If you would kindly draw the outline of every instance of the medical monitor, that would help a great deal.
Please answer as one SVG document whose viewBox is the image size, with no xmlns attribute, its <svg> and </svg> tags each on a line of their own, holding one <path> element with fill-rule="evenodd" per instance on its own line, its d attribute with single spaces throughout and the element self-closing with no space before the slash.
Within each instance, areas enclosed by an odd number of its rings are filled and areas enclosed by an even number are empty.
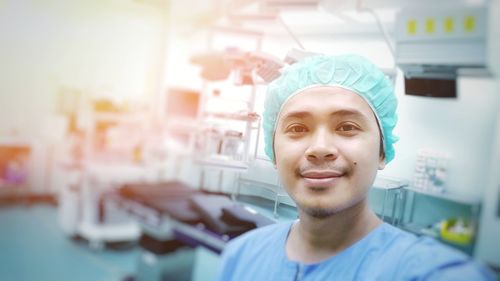
<svg viewBox="0 0 500 281">
<path fill-rule="evenodd" d="M 456 87 L 456 79 L 443 79 L 421 78 L 405 78 L 405 93 L 408 95 L 429 97 L 444 98 L 457 98 Z"/>
</svg>

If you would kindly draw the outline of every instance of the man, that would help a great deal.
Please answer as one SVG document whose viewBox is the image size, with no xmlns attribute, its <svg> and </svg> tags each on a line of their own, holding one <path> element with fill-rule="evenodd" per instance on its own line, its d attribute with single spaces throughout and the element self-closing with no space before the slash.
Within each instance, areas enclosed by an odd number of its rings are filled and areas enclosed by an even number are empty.
<svg viewBox="0 0 500 281">
<path fill-rule="evenodd" d="M 394 158 L 393 144 L 397 139 L 392 132 L 397 120 L 396 111 L 397 103 L 392 84 L 378 68 L 362 57 L 351 55 L 338 57 L 318 56 L 307 58 L 285 69 L 283 75 L 269 86 L 263 120 L 266 153 L 273 161 L 286 190 L 297 205 L 299 219 L 292 223 L 276 224 L 250 232 L 231 242 L 223 253 L 220 280 L 381 280 L 494 280 L 493 276 L 486 268 L 471 261 L 469 257 L 453 249 L 443 246 L 429 238 L 420 238 L 382 222 L 368 206 L 367 195 L 378 171 Z"/>
</svg>

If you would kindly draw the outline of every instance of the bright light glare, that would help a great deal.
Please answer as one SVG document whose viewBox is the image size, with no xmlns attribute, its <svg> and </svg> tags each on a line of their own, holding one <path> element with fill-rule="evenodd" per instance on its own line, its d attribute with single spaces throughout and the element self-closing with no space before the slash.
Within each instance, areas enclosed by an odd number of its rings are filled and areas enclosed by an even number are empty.
<svg viewBox="0 0 500 281">
<path fill-rule="evenodd" d="M 365 12 L 359 12 L 354 10 L 351 10 L 347 11 L 343 11 L 342 14 L 352 19 L 353 21 L 361 23 L 375 23 L 375 19 L 372 14 Z M 395 9 L 376 9 L 375 12 L 378 16 L 381 21 L 387 23 L 394 22 L 396 16 L 397 10 Z"/>
<path fill-rule="evenodd" d="M 299 25 L 315 25 L 313 26 L 321 25 L 325 26 L 338 25 L 345 23 L 346 22 L 332 14 L 324 12 L 320 10 L 312 11 L 287 11 L 281 12 L 281 16 L 284 21 L 291 25 L 301 24 Z"/>
</svg>

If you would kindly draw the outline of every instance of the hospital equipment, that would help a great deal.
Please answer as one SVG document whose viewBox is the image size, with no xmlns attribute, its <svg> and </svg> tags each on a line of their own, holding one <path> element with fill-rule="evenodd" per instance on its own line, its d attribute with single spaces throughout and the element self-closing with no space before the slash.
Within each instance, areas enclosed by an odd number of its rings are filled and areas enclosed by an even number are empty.
<svg viewBox="0 0 500 281">
<path fill-rule="evenodd" d="M 388 221 L 393 225 L 397 226 L 403 223 L 404 221 L 406 202 L 406 189 L 409 185 L 408 181 L 402 179 L 398 179 L 389 177 L 377 176 L 372 186 L 372 191 L 376 191 L 378 190 L 383 191 L 383 199 L 381 209 L 378 214 L 383 221 Z"/>
<path fill-rule="evenodd" d="M 420 189 L 438 193 L 448 192 L 446 184 L 447 177 L 450 161 L 450 157 L 444 153 L 440 153 L 436 151 L 428 150 L 421 150 L 417 153 L 417 157 L 415 165 L 415 172 L 412 186 L 417 189 Z"/>
<path fill-rule="evenodd" d="M 228 196 L 215 193 L 197 190 L 180 182 L 173 181 L 153 184 L 143 183 L 125 184 L 106 195 L 107 200 L 110 200 L 135 217 L 141 226 L 142 233 L 139 242 L 141 253 L 137 275 L 133 280 L 144 281 L 159 281 L 172 276 L 172 269 L 168 269 L 164 260 L 173 255 L 184 256 L 187 263 L 182 277 L 176 276 L 177 280 L 189 280 L 191 268 L 188 266 L 194 257 L 189 253 L 189 249 L 203 247 L 219 254 L 229 240 L 247 231 L 273 223 L 273 221 L 261 215 L 251 208 L 242 204 L 230 200 Z"/>
<path fill-rule="evenodd" d="M 440 232 L 441 238 L 451 243 L 455 243 L 461 245 L 467 245 L 471 243 L 474 235 L 474 229 L 472 225 L 471 225 L 469 221 L 462 218 L 451 218 L 453 219 L 448 219 L 441 222 L 441 227 Z"/>
<path fill-rule="evenodd" d="M 19 143 L 14 143 L 4 142 L 0 144 L 0 189 L 15 188 L 22 188 L 27 186 L 29 173 L 29 164 L 31 149 L 30 145 Z"/>
<path fill-rule="evenodd" d="M 427 190 L 422 190 L 411 186 L 405 187 L 408 204 L 407 209 L 408 211 L 403 222 L 400 227 L 408 231 L 421 235 L 428 235 L 435 236 L 435 238 L 440 239 L 438 232 L 437 236 L 433 231 L 429 231 L 428 226 L 447 218 L 454 217 L 461 217 L 466 218 L 473 233 L 477 233 L 482 206 L 481 198 L 474 196 L 470 196 L 451 193 L 438 193 Z M 474 255 L 475 249 L 476 238 L 474 234 L 469 241 L 471 242 L 465 245 L 449 244 L 470 255 Z M 429 216 L 424 218 L 420 214 L 425 213 Z M 432 203 L 432 209 L 429 209 L 429 203 Z M 446 239 L 441 241 L 448 242 Z M 454 212 L 449 210 L 455 210 Z"/>
<path fill-rule="evenodd" d="M 255 105 L 257 97 L 257 86 L 278 75 L 282 63 L 271 56 L 260 52 L 262 33 L 239 28 L 214 26 L 210 30 L 207 47 L 208 51 L 192 57 L 191 62 L 201 67 L 201 75 L 203 79 L 198 120 L 198 126 L 193 137 L 194 141 L 193 160 L 200 170 L 199 187 L 214 186 L 221 193 L 224 189 L 224 179 L 236 176 L 240 173 L 248 170 L 250 163 L 256 158 L 260 132 L 260 117 L 255 111 Z M 233 38 L 240 38 L 244 43 L 237 46 L 233 44 L 240 41 Z M 209 185 L 210 180 L 216 180 L 217 184 Z"/>
<path fill-rule="evenodd" d="M 278 209 L 281 203 L 286 203 L 292 206 L 296 206 L 290 197 L 285 191 L 279 179 L 277 178 L 275 183 L 263 182 L 258 180 L 259 176 L 263 176 L 259 172 L 254 165 L 253 169 L 248 169 L 252 173 L 247 172 L 247 173 L 243 175 L 239 172 L 237 180 L 236 188 L 232 195 L 233 199 L 237 199 L 241 193 L 242 188 L 246 187 L 250 190 L 254 191 L 257 187 L 263 190 L 266 194 L 261 194 L 259 197 L 265 198 L 269 200 L 274 201 L 273 210 L 273 216 L 278 219 Z"/>
<path fill-rule="evenodd" d="M 0 202 L 6 202 L 27 201 L 32 197 L 31 194 L 32 192 L 30 186 L 32 179 L 32 161 L 33 149 L 31 143 L 22 141 L 0 140 Z"/>
<path fill-rule="evenodd" d="M 230 48 L 224 51 L 213 51 L 195 55 L 191 59 L 192 63 L 202 66 L 201 76 L 209 81 L 215 81 L 227 79 L 232 71 L 236 72 L 237 84 L 256 84 L 258 83 L 254 77 L 249 81 L 244 83 L 244 75 L 251 76 L 253 72 L 265 82 L 268 83 L 277 78 L 280 74 L 279 70 L 284 66 L 283 62 L 270 54 L 258 51 L 244 51 L 233 48 Z"/>
<path fill-rule="evenodd" d="M 69 237 L 80 237 L 87 241 L 91 248 L 99 250 L 108 242 L 123 242 L 137 240 L 139 233 L 139 228 L 137 224 L 119 209 L 108 208 L 102 200 L 102 195 L 107 191 L 124 182 L 143 180 L 148 181 L 156 181 L 162 178 L 162 167 L 160 157 L 153 157 L 146 152 L 146 144 L 153 136 L 149 127 L 151 123 L 147 111 L 139 104 L 132 105 L 127 102 L 117 104 L 107 99 L 99 100 L 88 100 L 78 109 L 78 130 L 82 130 L 81 137 L 76 140 L 74 147 L 78 149 L 78 153 L 72 153 L 68 159 L 59 159 L 56 163 L 54 180 L 60 189 L 59 204 L 59 224 L 65 235 Z"/>
<path fill-rule="evenodd" d="M 396 18 L 395 31 L 396 50 L 395 59 L 398 67 L 402 69 L 405 75 L 405 90 L 407 94 L 442 97 L 456 97 L 456 90 L 455 81 L 458 76 L 489 76 L 487 61 L 487 42 L 486 38 L 487 32 L 488 14 L 486 5 L 457 5 L 452 5 L 438 5 L 430 7 L 416 7 L 410 6 L 401 10 Z"/>
<path fill-rule="evenodd" d="M 108 202 L 102 198 L 105 194 L 116 187 L 126 182 L 137 181 L 158 181 L 159 167 L 129 163 L 109 165 L 96 162 L 91 162 L 82 167 L 64 167 L 66 181 L 62 187 L 59 200 L 59 223 L 65 234 L 70 237 L 78 236 L 88 241 L 90 248 L 98 250 L 102 248 L 109 242 L 119 242 L 134 241 L 138 239 L 140 233 L 138 224 L 120 209 L 106 204 Z"/>
</svg>

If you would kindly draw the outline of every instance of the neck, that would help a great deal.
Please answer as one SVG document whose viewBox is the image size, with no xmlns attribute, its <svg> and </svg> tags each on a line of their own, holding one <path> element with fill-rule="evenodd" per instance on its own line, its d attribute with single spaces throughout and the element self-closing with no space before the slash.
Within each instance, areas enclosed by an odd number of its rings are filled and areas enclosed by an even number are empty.
<svg viewBox="0 0 500 281">
<path fill-rule="evenodd" d="M 369 209 L 366 198 L 364 200 L 355 205 L 340 212 L 325 218 L 316 218 L 309 215 L 302 211 L 299 211 L 299 222 L 292 227 L 286 247 L 287 253 L 290 259 L 306 263 L 315 263 L 334 255 L 338 253 L 360 240 L 383 222 Z"/>
</svg>

